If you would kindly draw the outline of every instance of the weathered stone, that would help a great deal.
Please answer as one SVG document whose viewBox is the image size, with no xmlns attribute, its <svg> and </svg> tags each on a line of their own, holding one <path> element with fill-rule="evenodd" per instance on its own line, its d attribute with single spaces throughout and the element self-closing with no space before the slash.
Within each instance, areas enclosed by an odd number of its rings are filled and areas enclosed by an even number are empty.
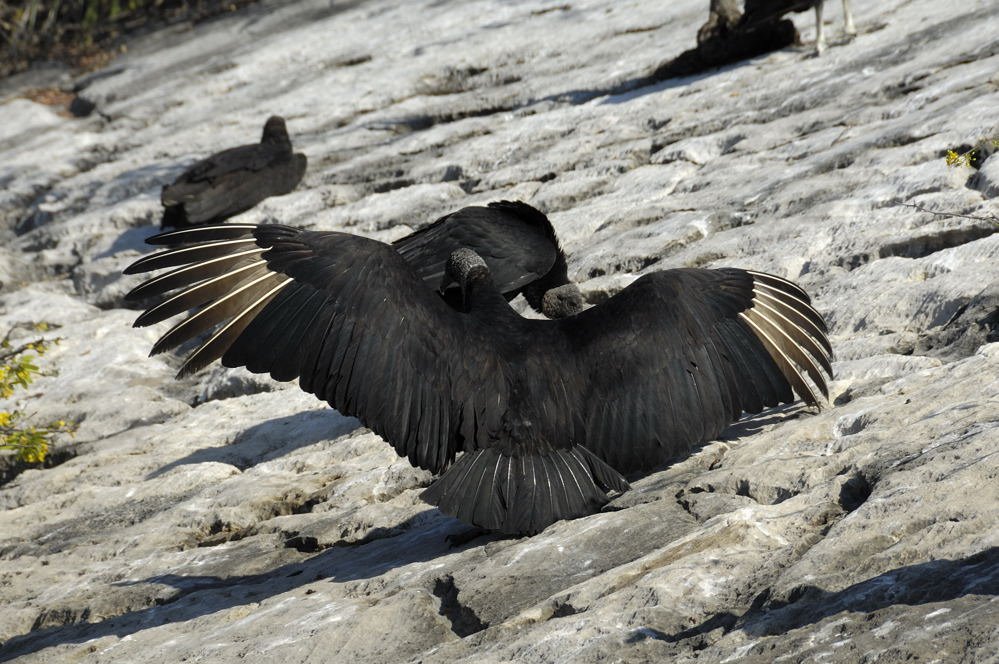
<svg viewBox="0 0 999 664">
<path fill-rule="evenodd" d="M 969 177 L 969 186 L 982 192 L 985 197 L 992 198 L 999 197 L 999 158 L 989 157 L 983 161 L 978 172 Z"/>
<path fill-rule="evenodd" d="M 0 404 L 38 417 L 80 420 L 77 437 L 57 441 L 51 468 L 3 467 L 0 503 L 0 661 L 588 662 L 991 661 L 998 650 L 999 355 L 995 315 L 999 248 L 990 156 L 970 166 L 947 166 L 946 151 L 994 139 L 996 10 L 988 3 L 854 2 L 860 36 L 815 58 L 789 49 L 695 77 L 642 86 L 643 75 L 693 44 L 708 3 L 462 3 L 308 0 L 161 31 L 134 41 L 112 67 L 82 80 L 79 89 L 100 112 L 74 119 L 20 98 L 0 103 L 0 333 L 16 323 L 47 320 L 62 341 L 39 361 L 50 374 Z M 139 305 L 121 300 L 141 279 L 120 275 L 157 229 L 159 188 L 200 157 L 244 141 L 270 113 L 283 115 L 311 166 L 300 188 L 236 218 L 362 233 L 388 242 L 464 205 L 520 196 L 550 214 L 569 256 L 569 270 L 591 303 L 603 301 L 645 271 L 685 266 L 742 266 L 797 279 L 827 318 L 836 355 L 831 407 L 817 412 L 797 406 L 754 414 L 677 463 L 640 478 L 600 514 L 557 524 L 531 539 L 478 536 L 418 499 L 430 479 L 370 432 L 292 385 L 217 367 L 177 381 L 178 357 L 146 354 L 170 323 L 132 329 Z"/>
</svg>

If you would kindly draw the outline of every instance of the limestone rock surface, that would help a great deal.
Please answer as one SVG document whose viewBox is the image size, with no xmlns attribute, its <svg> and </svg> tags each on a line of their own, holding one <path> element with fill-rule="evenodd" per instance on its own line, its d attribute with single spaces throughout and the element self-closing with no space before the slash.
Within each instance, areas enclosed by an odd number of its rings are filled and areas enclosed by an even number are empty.
<svg viewBox="0 0 999 664">
<path fill-rule="evenodd" d="M 80 119 L 13 95 L 0 103 L 0 333 L 20 322 L 49 321 L 61 342 L 41 360 L 49 374 L 0 405 L 44 418 L 78 419 L 77 437 L 58 442 L 54 467 L 17 471 L 0 489 L 0 661 L 37 662 L 798 662 L 997 662 L 999 627 L 999 211 L 995 155 L 977 165 L 947 166 L 946 150 L 999 138 L 999 8 L 993 0 L 854 2 L 858 35 L 814 59 L 810 47 L 783 50 L 703 74 L 638 88 L 631 83 L 693 45 L 708 2 L 547 1 L 267 0 L 216 21 L 168 28 L 138 39 L 108 67 L 75 82 L 96 111 Z M 267 200 L 235 220 L 345 230 L 389 241 L 462 206 L 504 198 L 527 200 L 550 215 L 569 256 L 569 272 L 594 304 L 646 271 L 683 266 L 738 266 L 778 273 L 805 286 L 830 324 L 836 371 L 831 406 L 816 413 L 795 406 L 745 419 L 693 455 L 640 479 L 601 514 L 552 526 L 531 538 L 481 537 L 453 547 L 466 528 L 418 500 L 431 476 L 412 468 L 378 437 L 291 385 L 216 367 L 177 382 L 175 355 L 145 356 L 168 324 L 137 330 L 123 295 L 139 281 L 120 270 L 144 252 L 159 220 L 159 189 L 202 156 L 256 139 L 264 118 L 284 115 L 296 148 L 308 154 L 309 170 L 296 192 Z M 839 3 L 827 3 L 831 32 L 840 26 Z M 794 16 L 809 43 L 812 16 Z"/>
</svg>

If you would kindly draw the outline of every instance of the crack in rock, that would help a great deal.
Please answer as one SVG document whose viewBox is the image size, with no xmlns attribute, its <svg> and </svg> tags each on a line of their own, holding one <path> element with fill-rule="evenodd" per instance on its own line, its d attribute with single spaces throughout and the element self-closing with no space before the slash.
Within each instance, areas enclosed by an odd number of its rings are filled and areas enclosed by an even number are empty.
<svg viewBox="0 0 999 664">
<path fill-rule="evenodd" d="M 0 456 L 0 489 L 26 470 L 43 468 L 48 469 L 53 468 L 77 456 L 77 450 L 67 447 L 63 449 L 50 449 L 42 463 L 28 463 L 12 455 Z"/>
<path fill-rule="evenodd" d="M 572 616 L 585 611 L 585 608 L 581 609 L 574 606 L 567 601 L 557 601 L 554 606 L 550 619 Z"/>
<path fill-rule="evenodd" d="M 435 579 L 433 594 L 440 599 L 439 614 L 447 618 L 450 622 L 452 631 L 461 638 L 474 634 L 488 628 L 489 624 L 481 621 L 472 609 L 462 604 L 458 598 L 459 591 L 451 574 Z"/>
<path fill-rule="evenodd" d="M 907 238 L 898 242 L 891 243 L 881 246 L 878 251 L 878 258 L 885 258 L 894 256 L 908 258 L 922 258 L 934 253 L 947 249 L 970 243 L 991 236 L 999 231 L 999 226 L 990 224 L 986 226 L 974 226 L 963 228 L 942 230 L 937 232 Z"/>
<path fill-rule="evenodd" d="M 871 495 L 874 488 L 874 482 L 861 471 L 854 471 L 846 481 L 841 485 L 838 500 L 839 504 L 845 512 L 844 516 L 854 511 L 864 504 Z"/>
</svg>

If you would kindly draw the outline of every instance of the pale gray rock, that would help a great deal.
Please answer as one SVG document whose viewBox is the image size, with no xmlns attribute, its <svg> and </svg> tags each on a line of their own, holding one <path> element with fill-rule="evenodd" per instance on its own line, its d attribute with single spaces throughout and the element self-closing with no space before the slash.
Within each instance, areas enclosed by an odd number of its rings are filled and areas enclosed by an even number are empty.
<svg viewBox="0 0 999 664">
<path fill-rule="evenodd" d="M 242 367 L 229 369 L 216 364 L 205 370 L 200 381 L 200 391 L 197 398 L 199 403 L 219 399 L 224 399 L 274 390 L 280 384 L 275 382 L 266 375 L 254 374 Z"/>
<path fill-rule="evenodd" d="M 990 155 L 982 164 L 977 173 L 970 176 L 968 184 L 975 189 L 981 191 L 983 195 L 989 198 L 995 198 L 999 197 L 999 158 L 995 158 Z"/>
<path fill-rule="evenodd" d="M 999 12 L 989 0 L 854 3 L 859 36 L 814 59 L 807 48 L 777 52 L 699 76 L 637 88 L 634 83 L 693 44 L 708 3 L 522 2 L 307 2 L 267 2 L 194 27 L 174 26 L 136 40 L 111 66 L 77 82 L 97 111 L 80 120 L 13 96 L 0 103 L 0 332 L 18 323 L 47 320 L 61 341 L 40 361 L 47 374 L 0 406 L 80 422 L 76 436 L 57 441 L 53 467 L 25 469 L 3 458 L 0 506 L 0 661 L 551 662 L 994 661 L 999 647 L 999 294 L 999 243 L 993 155 L 974 168 L 947 166 L 946 150 L 999 138 L 995 65 Z M 159 188 L 200 157 L 248 140 L 271 113 L 283 115 L 310 168 L 300 188 L 235 218 L 356 232 L 389 242 L 461 206 L 519 197 L 548 212 L 569 255 L 569 270 L 591 303 L 601 302 L 646 271 L 684 266 L 740 266 L 773 272 L 801 282 L 828 320 L 836 355 L 831 407 L 817 412 L 797 406 L 748 417 L 685 459 L 639 479 L 600 514 L 554 525 L 533 538 L 476 537 L 417 498 L 431 480 L 369 431 L 289 384 L 216 367 L 177 381 L 177 355 L 146 356 L 170 322 L 132 329 L 140 305 L 122 299 L 141 279 L 120 275 L 157 229 Z"/>
</svg>

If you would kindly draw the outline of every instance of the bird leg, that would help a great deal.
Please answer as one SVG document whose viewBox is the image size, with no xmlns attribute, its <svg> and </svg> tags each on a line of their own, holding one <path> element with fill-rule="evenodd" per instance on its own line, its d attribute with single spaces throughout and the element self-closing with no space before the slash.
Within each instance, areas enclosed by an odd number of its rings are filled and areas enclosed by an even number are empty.
<svg viewBox="0 0 999 664">
<path fill-rule="evenodd" d="M 820 55 L 825 51 L 827 46 L 822 18 L 823 1 L 819 0 L 815 5 L 816 25 L 816 32 L 815 55 Z M 851 37 L 857 34 L 851 10 L 850 0 L 842 0 L 844 16 L 844 32 L 847 36 Z"/>
<path fill-rule="evenodd" d="M 844 32 L 848 35 L 852 36 L 857 34 L 853 19 L 852 13 L 850 5 L 850 0 L 842 0 L 844 16 Z"/>
<path fill-rule="evenodd" d="M 826 49 L 826 43 L 823 25 L 822 12 L 824 2 L 820 0 L 815 4 L 816 32 L 815 50 L 814 52 L 816 56 L 821 55 Z"/>
</svg>

